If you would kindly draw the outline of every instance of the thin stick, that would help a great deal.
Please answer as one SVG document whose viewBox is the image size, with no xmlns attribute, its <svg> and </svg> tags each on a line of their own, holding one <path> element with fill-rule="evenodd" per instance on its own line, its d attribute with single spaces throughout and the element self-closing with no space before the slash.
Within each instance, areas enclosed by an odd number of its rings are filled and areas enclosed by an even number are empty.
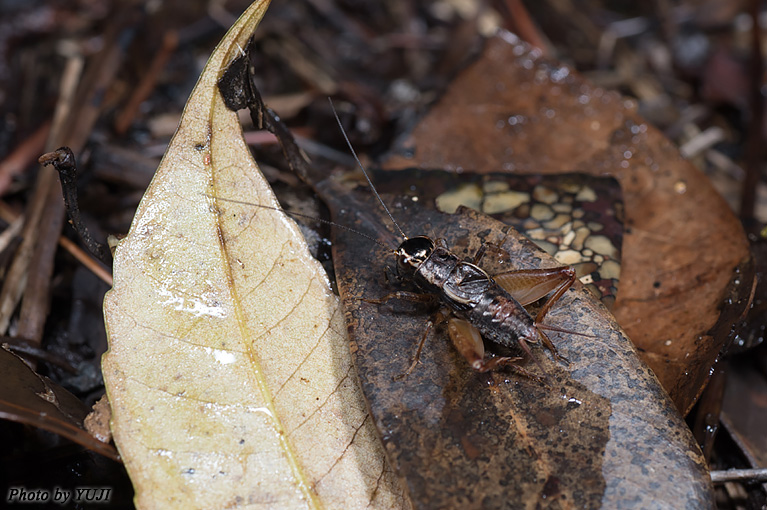
<svg viewBox="0 0 767 510">
<path fill-rule="evenodd" d="M 150 95 L 155 88 L 161 73 L 174 53 L 178 45 L 178 34 L 173 30 L 168 30 L 165 34 L 159 49 L 153 58 L 149 68 L 137 85 L 134 89 L 128 101 L 117 116 L 114 126 L 117 133 L 121 135 L 127 132 L 139 111 L 141 105 Z"/>
<path fill-rule="evenodd" d="M 749 106 L 750 118 L 746 151 L 745 177 L 743 183 L 740 208 L 740 220 L 753 220 L 756 201 L 756 191 L 759 180 L 763 151 L 762 133 L 764 102 L 762 91 L 763 59 L 761 42 L 760 13 L 761 0 L 751 0 L 749 8 L 752 21 L 751 50 L 749 77 Z"/>
<path fill-rule="evenodd" d="M 113 286 L 113 278 L 111 273 L 98 261 L 91 255 L 86 252 L 71 240 L 63 236 L 61 236 L 58 241 L 60 246 L 68 252 L 87 269 L 91 271 L 96 276 L 106 283 L 111 287 Z"/>
<path fill-rule="evenodd" d="M 77 181 L 77 170 L 74 153 L 67 147 L 61 147 L 55 151 L 44 154 L 37 160 L 44 166 L 53 165 L 59 174 L 66 210 L 72 225 L 89 251 L 105 264 L 110 261 L 109 252 L 105 245 L 95 240 L 92 236 L 82 220 L 78 202 Z"/>
<path fill-rule="evenodd" d="M 107 268 L 95 259 L 76 244 L 63 235 L 58 238 L 59 245 L 95 275 L 111 287 L 113 284 L 113 277 Z M 0 239 L 4 239 L 5 235 L 16 235 L 12 230 L 15 223 L 24 221 L 24 216 L 15 214 L 5 203 L 0 202 L 0 219 L 12 224 L 0 235 Z M 0 241 L 0 249 L 4 246 Z"/>
<path fill-rule="evenodd" d="M 7 331 L 13 313 L 22 297 L 27 283 L 30 263 L 37 243 L 39 226 L 46 202 L 49 190 L 57 180 L 56 171 L 41 169 L 36 182 L 34 192 L 27 206 L 24 227 L 21 235 L 22 241 L 6 275 L 0 295 L 0 335 Z M 52 144 L 50 140 L 60 137 L 65 130 L 63 126 L 69 113 L 82 68 L 82 59 L 77 57 L 68 58 L 61 82 L 59 98 L 49 134 L 48 145 Z"/>
<path fill-rule="evenodd" d="M 722 484 L 726 482 L 736 481 L 749 482 L 767 482 L 767 468 L 759 468 L 757 469 L 734 469 L 714 471 L 711 472 L 711 479 L 714 484 Z"/>
<path fill-rule="evenodd" d="M 44 122 L 35 132 L 22 142 L 6 157 L 0 163 L 0 194 L 5 194 L 14 176 L 22 174 L 44 149 L 46 140 L 51 126 L 50 122 Z"/>
</svg>

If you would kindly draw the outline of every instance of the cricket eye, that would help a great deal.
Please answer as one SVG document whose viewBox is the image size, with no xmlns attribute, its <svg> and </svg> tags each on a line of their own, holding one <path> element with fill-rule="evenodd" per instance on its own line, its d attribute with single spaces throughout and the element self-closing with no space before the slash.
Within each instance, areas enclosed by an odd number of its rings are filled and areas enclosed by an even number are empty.
<svg viewBox="0 0 767 510">
<path fill-rule="evenodd" d="M 400 270 L 406 273 L 413 273 L 430 255 L 434 248 L 434 244 L 432 240 L 426 237 L 421 236 L 408 239 L 401 243 L 397 251 L 398 259 L 398 265 Z"/>
</svg>

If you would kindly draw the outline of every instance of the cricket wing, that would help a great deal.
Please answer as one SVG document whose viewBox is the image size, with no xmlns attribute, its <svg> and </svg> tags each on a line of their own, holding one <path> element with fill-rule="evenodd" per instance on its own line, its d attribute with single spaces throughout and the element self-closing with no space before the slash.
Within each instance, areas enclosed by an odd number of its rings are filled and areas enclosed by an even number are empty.
<svg viewBox="0 0 767 510">
<path fill-rule="evenodd" d="M 534 302 L 540 299 L 553 291 L 562 287 L 574 279 L 574 272 L 568 265 L 556 268 L 518 270 L 501 273 L 493 276 L 494 281 L 520 303 L 524 306 Z"/>
</svg>

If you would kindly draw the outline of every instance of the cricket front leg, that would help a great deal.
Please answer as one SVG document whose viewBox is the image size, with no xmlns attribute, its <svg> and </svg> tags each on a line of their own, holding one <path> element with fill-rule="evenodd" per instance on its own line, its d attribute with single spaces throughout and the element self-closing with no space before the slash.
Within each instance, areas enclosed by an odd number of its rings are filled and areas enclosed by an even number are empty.
<svg viewBox="0 0 767 510">
<path fill-rule="evenodd" d="M 428 337 L 434 326 L 441 324 L 447 321 L 450 316 L 450 313 L 448 309 L 442 308 L 432 315 L 432 316 L 427 323 L 427 327 L 422 336 L 415 354 L 411 360 L 411 364 L 405 372 L 399 375 L 394 377 L 394 380 L 399 380 L 408 376 L 420 362 L 420 358 L 423 348 Z"/>
<path fill-rule="evenodd" d="M 395 291 L 397 292 L 389 293 L 381 298 L 375 299 L 359 298 L 363 301 L 374 304 L 385 304 L 392 300 L 397 300 L 408 301 L 418 303 L 423 303 L 434 304 L 438 301 L 438 297 L 432 294 L 428 294 L 403 291 Z"/>
</svg>

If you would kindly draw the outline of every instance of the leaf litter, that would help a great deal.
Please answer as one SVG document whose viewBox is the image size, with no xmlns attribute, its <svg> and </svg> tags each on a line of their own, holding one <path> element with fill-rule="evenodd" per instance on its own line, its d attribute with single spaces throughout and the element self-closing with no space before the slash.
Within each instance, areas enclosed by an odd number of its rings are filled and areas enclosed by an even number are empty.
<svg viewBox="0 0 767 510">
<path fill-rule="evenodd" d="M 349 136 L 356 137 L 357 144 L 374 142 L 380 146 L 385 146 L 388 135 L 384 134 L 383 139 L 380 138 L 382 127 L 393 119 L 400 127 L 389 130 L 384 127 L 384 133 L 402 132 L 401 126 L 407 126 L 412 114 L 404 110 L 402 101 L 408 99 L 408 105 L 422 105 L 429 102 L 428 95 L 423 95 L 418 99 L 400 94 L 407 91 L 401 85 L 410 85 L 413 91 L 434 90 L 434 83 L 445 83 L 446 76 L 452 76 L 452 72 L 445 74 L 446 66 L 443 64 L 457 61 L 469 48 L 476 47 L 476 30 L 472 30 L 469 18 L 460 33 L 452 30 L 456 25 L 448 19 L 440 18 L 438 29 L 449 35 L 447 52 L 449 59 L 442 56 L 446 54 L 433 48 L 446 47 L 428 17 L 431 12 L 430 8 L 410 13 L 420 19 L 425 15 L 423 27 L 426 39 L 411 41 L 403 52 L 397 49 L 402 36 L 394 31 L 394 35 L 384 35 L 381 40 L 381 30 L 394 25 L 398 27 L 402 17 L 393 17 L 384 11 L 366 10 L 363 4 L 336 6 L 331 2 L 320 16 L 328 19 L 339 19 L 338 26 L 332 23 L 333 29 L 327 30 L 331 24 L 310 24 L 301 30 L 291 30 L 292 27 L 305 23 L 307 11 L 312 12 L 313 6 L 307 7 L 300 4 L 277 5 L 278 11 L 268 22 L 274 27 L 273 20 L 278 20 L 277 26 L 285 29 L 286 19 L 283 15 L 287 13 L 292 21 L 287 22 L 287 30 L 271 30 L 266 38 L 308 45 L 316 49 L 319 58 L 312 52 L 294 53 L 298 58 L 296 61 L 288 60 L 280 52 L 281 44 L 270 45 L 268 51 L 273 51 L 258 63 L 259 69 L 265 70 L 266 94 L 283 94 L 285 79 L 282 70 L 273 68 L 275 64 L 284 68 L 283 63 L 291 67 L 308 59 L 326 70 L 334 71 L 330 76 L 342 76 L 354 86 L 351 89 L 348 82 L 337 82 L 342 97 L 354 104 L 355 122 Z M 117 78 L 109 87 L 109 100 L 105 110 L 110 113 L 116 106 L 119 109 L 129 95 L 131 105 L 136 96 L 147 97 L 148 91 L 143 85 L 160 71 L 154 67 L 154 62 L 147 72 L 147 65 L 151 59 L 146 57 L 155 55 L 159 57 L 163 50 L 157 52 L 158 32 L 161 37 L 164 32 L 170 34 L 180 28 L 181 42 L 178 55 L 175 55 L 159 83 L 159 91 L 142 104 L 142 109 L 133 113 L 134 121 L 129 134 L 132 136 L 117 139 L 109 131 L 109 121 L 101 122 L 95 133 L 97 139 L 106 142 L 94 146 L 92 162 L 86 171 L 93 169 L 95 181 L 89 181 L 86 189 L 95 183 L 97 190 L 104 190 L 98 187 L 103 182 L 122 184 L 134 182 L 133 176 L 137 176 L 136 184 L 127 184 L 130 189 L 143 189 L 157 166 L 157 161 L 150 158 L 157 157 L 165 150 L 166 141 L 163 137 L 169 136 L 176 128 L 185 94 L 167 94 L 167 85 L 175 86 L 184 76 L 198 75 L 199 69 L 184 63 L 193 61 L 187 57 L 190 49 L 199 48 L 199 30 L 193 37 L 187 29 L 190 23 L 194 23 L 205 9 L 196 3 L 183 5 L 172 17 L 166 14 L 175 8 L 170 4 L 151 16 L 142 19 L 142 22 L 152 21 L 152 27 L 146 36 L 125 48 L 125 38 L 121 38 L 120 45 L 131 59 Z M 675 39 L 710 37 L 711 27 L 700 27 L 699 18 L 692 23 L 693 32 L 678 32 L 678 21 L 664 16 L 669 15 L 661 9 L 645 10 L 638 20 L 640 22 L 652 21 L 645 26 L 645 31 L 639 36 L 620 39 L 615 47 L 609 47 L 608 53 L 599 55 L 601 58 L 596 62 L 601 71 L 591 72 L 589 75 L 609 88 L 619 88 L 638 97 L 642 114 L 676 141 L 684 129 L 684 133 L 679 143 L 683 143 L 686 137 L 695 135 L 696 130 L 703 130 L 707 124 L 724 126 L 726 139 L 737 138 L 742 128 L 731 118 L 722 122 L 721 111 L 712 110 L 712 105 L 702 102 L 688 76 L 679 80 L 679 75 L 667 67 L 654 68 L 652 64 L 659 61 L 655 58 L 661 50 L 675 49 L 665 45 L 669 40 L 658 38 L 661 34 Z M 625 28 L 621 22 L 611 23 L 606 27 L 594 22 L 600 17 L 594 16 L 600 6 L 578 6 L 578 9 L 584 8 L 574 24 L 569 14 L 552 8 L 551 2 L 542 2 L 540 5 L 528 6 L 544 16 L 537 18 L 545 29 L 550 20 L 567 18 L 562 25 L 564 29 L 548 33 L 561 55 L 566 55 L 569 62 L 578 62 L 579 69 L 592 69 L 595 61 L 589 59 L 595 51 L 599 33 L 606 37 L 615 33 L 613 30 L 619 27 Z M 50 112 L 48 107 L 54 102 L 56 91 L 51 88 L 42 96 L 49 99 L 43 101 L 24 99 L 34 95 L 38 100 L 40 90 L 28 84 L 41 74 L 32 71 L 47 61 L 39 58 L 7 59 L 3 62 L 7 65 L 2 79 L 8 79 L 7 70 L 12 69 L 10 85 L 5 89 L 11 101 L 6 103 L 13 112 L 16 105 L 35 105 L 30 108 L 19 109 L 19 123 L 8 123 L 3 131 L 6 149 L 8 144 L 32 131 L 43 115 L 47 116 Z M 61 19 L 62 13 L 68 20 L 77 19 L 96 30 L 92 33 L 102 33 L 105 26 L 109 29 L 126 27 L 124 22 L 115 22 L 124 18 L 103 10 L 84 20 L 78 11 L 69 6 L 56 6 L 54 9 L 48 9 L 54 16 L 50 17 L 42 29 L 42 34 L 49 34 L 49 37 L 39 37 L 41 33 L 35 31 L 41 27 L 31 28 L 23 23 L 26 18 L 9 6 L 9 17 L 13 25 L 13 34 L 28 34 L 27 36 L 12 38 L 15 48 L 28 53 L 31 49 L 35 54 L 47 58 L 47 52 L 39 55 L 39 50 L 50 40 L 50 35 L 61 41 L 61 38 L 72 38 L 85 42 L 81 31 L 74 35 L 70 23 L 59 24 L 56 20 Z M 710 172 L 712 163 L 720 172 L 728 171 L 730 178 L 738 186 L 738 143 L 732 145 L 719 143 L 716 146 L 708 146 L 692 160 L 700 170 Z M 312 76 L 303 75 L 305 80 L 299 85 L 305 106 L 293 120 L 294 125 L 313 139 L 327 142 L 327 134 L 336 131 L 332 129 L 319 129 L 314 131 L 312 120 L 321 112 L 323 101 L 309 103 L 314 94 Z M 124 207 L 99 209 L 107 213 L 99 216 L 99 224 L 105 231 L 125 232 L 133 213 L 134 198 L 130 197 Z M 335 53 L 336 44 L 312 44 L 311 41 L 335 40 L 341 32 L 348 43 L 347 35 L 349 26 L 354 30 L 358 26 L 376 28 L 366 32 L 353 30 L 353 39 L 356 50 L 350 53 Z M 360 87 L 370 84 L 365 79 L 360 80 L 360 68 L 366 76 L 403 76 L 404 78 L 395 82 L 383 81 L 373 86 L 380 94 L 370 94 L 370 91 L 359 96 Z M 44 76 L 51 78 L 51 84 L 56 82 L 61 65 L 45 65 Z M 703 408 L 698 410 L 697 426 L 715 423 L 716 414 L 706 416 Z M 67 53 L 66 60 L 70 65 L 79 59 L 90 61 L 92 57 L 86 52 Z M 7 199 L 11 207 L 23 207 L 27 193 L 11 195 Z M 732 32 L 724 34 L 725 40 L 730 41 L 733 34 L 743 34 L 749 30 L 743 23 L 730 26 Z M 72 265 L 65 254 L 57 264 L 56 275 L 60 275 L 59 266 L 64 270 L 64 281 L 66 284 L 66 270 Z M 385 50 L 378 43 L 374 52 L 374 71 L 364 59 L 370 60 L 369 42 L 383 42 Z M 13 451 L 19 452 L 20 447 L 28 449 L 35 441 L 27 434 L 24 441 L 19 441 Z M 439 64 L 440 69 L 428 71 L 425 74 L 411 73 L 415 69 L 424 69 L 424 64 Z M 739 39 L 739 43 L 728 48 L 729 54 L 735 55 L 738 51 L 742 51 L 744 38 Z M 45 349 L 57 348 L 58 341 L 46 334 Z M 100 201 L 114 204 L 116 195 L 99 193 Z M 587 35 L 587 44 L 569 45 L 569 41 L 576 40 L 577 35 Z M 735 489 L 740 486 L 730 484 L 721 490 L 726 490 L 732 499 L 738 493 Z M 58 368 L 48 362 L 49 376 L 52 370 L 54 379 L 62 383 L 62 378 L 57 375 Z M 86 348 L 92 344 L 98 360 L 102 351 L 99 344 L 85 343 Z M 55 315 L 48 320 L 47 331 L 54 331 L 53 322 L 60 320 Z M 748 407 L 732 407 L 732 412 L 747 415 Z M 29 177 L 25 175 L 15 181 L 23 190 Z M 241 8 L 242 2 L 227 3 L 227 8 L 233 11 Z M 170 128 L 164 135 L 163 130 L 155 129 L 155 120 Z M 30 151 L 30 162 L 39 155 L 43 148 Z M 721 80 L 729 79 L 721 73 L 709 73 L 709 76 Z M 718 21 L 727 33 L 728 15 Z M 69 331 L 74 334 L 73 340 L 80 336 L 76 326 L 70 326 Z M 274 106 L 281 103 L 276 100 L 287 96 L 270 97 L 269 102 Z M 146 137 L 142 127 L 148 121 L 151 132 Z M 613 16 L 622 17 L 625 13 L 612 11 L 610 7 L 605 7 Z M 750 130 L 749 139 L 758 139 L 758 130 Z M 262 133 L 247 133 L 246 139 L 263 139 L 256 136 Z M 738 302 L 737 291 L 727 295 L 733 302 Z M 668 103 L 657 99 L 671 99 L 676 107 L 668 108 Z M 730 434 L 734 432 L 726 420 L 722 423 Z M 506 17 L 502 11 L 498 11 L 506 22 L 519 20 Z M 11 432 L 23 429 L 6 423 Z M 727 466 L 720 455 L 716 466 Z M 210 14 L 219 21 L 223 10 L 214 15 L 212 9 Z M 734 447 L 715 448 L 719 452 L 732 450 Z M 719 35 L 714 36 L 718 41 L 714 46 L 723 47 Z M 93 307 L 94 312 L 101 316 L 101 306 Z M 97 62 L 87 64 L 89 68 L 100 68 Z M 196 27 L 204 25 L 211 29 L 209 21 L 194 25 Z M 654 44 L 636 44 L 649 38 Z M 93 206 L 93 202 L 85 204 L 85 213 Z M 450 47 L 464 49 L 462 52 L 451 52 Z M 3 219 L 7 221 L 7 208 L 4 204 Z M 536 21 L 522 21 L 534 28 Z M 390 95 L 383 89 L 391 83 Z M 28 10 L 28 14 L 39 11 L 36 7 Z M 712 433 L 707 434 L 707 442 L 715 435 Z M 81 398 L 89 399 L 84 393 L 78 393 Z M 749 363 L 758 357 L 749 355 Z M 674 59 L 687 55 L 673 54 Z M 63 378 L 63 384 L 67 385 L 68 376 Z M 55 478 L 61 480 L 57 473 L 51 472 Z M 180 70 L 191 71 L 189 74 L 177 72 Z M 659 115 L 652 116 L 653 107 Z M 426 82 L 417 76 L 427 76 Z M 278 109 L 284 115 L 294 115 Z M 553 113 L 561 113 L 560 109 L 553 109 Z M 138 169 L 143 169 L 140 176 L 136 173 Z M 562 116 L 554 115 L 554 122 Z M 486 7 L 485 12 L 496 12 Z M 66 90 L 63 78 L 60 84 Z M 100 370 L 94 374 L 100 379 Z M 26 463 L 31 466 L 35 463 L 31 460 Z M 734 159 L 727 161 L 725 154 Z M 523 36 L 531 32 L 522 30 Z M 56 63 L 65 60 L 57 57 Z M 12 247 L 3 253 L 13 252 Z M 709 391 L 707 397 L 710 401 L 712 396 Z M 17 50 L 8 55 L 18 55 Z M 259 47 L 267 49 L 266 43 Z M 727 319 L 720 322 L 726 326 Z M 230 20 L 225 21 L 225 26 L 230 24 Z M 205 36 L 205 42 L 212 39 Z M 188 90 L 187 84 L 181 88 Z M 158 109 L 164 113 L 157 115 Z M 164 20 L 158 23 L 151 20 Z M 675 85 L 683 84 L 682 89 Z M 136 139 L 135 134 L 143 135 Z M 706 117 L 700 116 L 702 110 Z M 547 132 L 556 132 L 548 128 Z M 748 490 L 753 493 L 753 486 Z"/>
</svg>

